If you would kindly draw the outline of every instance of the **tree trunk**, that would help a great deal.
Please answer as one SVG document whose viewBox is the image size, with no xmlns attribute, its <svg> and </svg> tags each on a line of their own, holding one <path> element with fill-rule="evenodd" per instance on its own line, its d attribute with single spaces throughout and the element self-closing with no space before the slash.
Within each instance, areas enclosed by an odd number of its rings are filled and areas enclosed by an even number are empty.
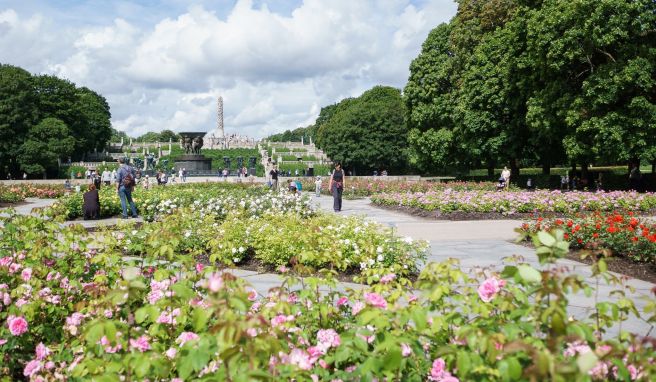
<svg viewBox="0 0 656 382">
<path fill-rule="evenodd" d="M 575 176 L 576 170 L 577 172 L 577 167 L 576 163 L 573 162 L 571 165 L 572 166 L 571 169 L 571 173 L 570 178 L 574 176 Z"/>
<path fill-rule="evenodd" d="M 581 179 L 587 179 L 589 174 L 588 173 L 588 163 L 584 161 L 581 165 Z"/>
<path fill-rule="evenodd" d="M 656 173 L 656 160 L 653 160 L 652 163 L 652 168 L 651 170 L 652 174 Z"/>
<path fill-rule="evenodd" d="M 520 171 L 517 160 L 513 158 L 510 162 L 511 166 L 511 177 L 514 177 L 516 180 L 519 175 L 520 175 Z"/>
<path fill-rule="evenodd" d="M 494 161 L 488 161 L 487 166 L 487 173 L 488 177 L 493 177 L 495 176 L 494 172 L 495 168 L 495 164 Z"/>
<path fill-rule="evenodd" d="M 542 174 L 545 175 L 550 175 L 550 162 L 548 161 L 546 161 L 542 163 Z"/>
</svg>

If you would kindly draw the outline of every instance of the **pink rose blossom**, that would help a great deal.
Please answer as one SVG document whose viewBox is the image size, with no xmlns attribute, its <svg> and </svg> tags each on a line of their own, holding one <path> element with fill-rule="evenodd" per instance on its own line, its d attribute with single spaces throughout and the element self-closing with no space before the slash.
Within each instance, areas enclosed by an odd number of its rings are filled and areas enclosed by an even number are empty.
<svg viewBox="0 0 656 382">
<path fill-rule="evenodd" d="M 337 300 L 336 305 L 337 306 L 339 307 L 344 305 L 348 303 L 349 299 L 347 298 L 349 297 L 343 296 Z"/>
<path fill-rule="evenodd" d="M 10 315 L 7 320 L 9 329 L 12 335 L 18 336 L 28 331 L 28 324 L 26 320 L 21 316 L 15 317 Z"/>
<path fill-rule="evenodd" d="M 12 263 L 13 259 L 12 257 L 8 256 L 0 258 L 0 266 L 6 267 L 7 266 Z"/>
<path fill-rule="evenodd" d="M 200 263 L 197 263 L 195 267 L 196 271 L 199 273 L 201 273 L 203 271 L 204 267 L 204 265 Z"/>
<path fill-rule="evenodd" d="M 274 327 L 278 327 L 285 323 L 286 322 L 290 322 L 294 320 L 296 318 L 292 315 L 287 315 L 289 316 L 282 315 L 278 315 L 271 320 L 271 325 Z"/>
<path fill-rule="evenodd" d="M 322 359 L 318 361 L 319 364 L 322 368 L 327 369 L 329 366 L 327 362 L 324 360 Z"/>
<path fill-rule="evenodd" d="M 43 343 L 39 343 L 36 347 L 35 352 L 37 361 L 38 360 L 43 360 L 50 354 L 50 350 Z"/>
<path fill-rule="evenodd" d="M 45 364 L 45 368 L 49 370 L 53 369 L 55 367 L 55 363 L 53 361 L 49 361 Z"/>
<path fill-rule="evenodd" d="M 452 376 L 449 372 L 446 371 L 445 366 L 446 366 L 445 361 L 441 358 L 439 358 L 434 360 L 428 379 L 429 381 L 440 382 L 460 382 L 457 378 Z"/>
<path fill-rule="evenodd" d="M 380 280 L 381 283 L 386 284 L 392 281 L 396 278 L 396 275 L 393 273 L 389 273 L 391 274 L 384 275 Z"/>
<path fill-rule="evenodd" d="M 312 346 L 307 349 L 308 352 L 312 358 L 317 358 L 325 354 L 325 353 L 324 349 L 323 349 L 318 346 Z"/>
<path fill-rule="evenodd" d="M 70 326 L 79 326 L 81 323 L 84 316 L 83 314 L 76 312 L 71 315 L 71 316 L 66 318 L 66 324 Z"/>
<path fill-rule="evenodd" d="M 388 308 L 387 307 L 387 303 L 385 299 L 380 295 L 376 293 L 370 292 L 372 293 L 365 293 L 364 296 L 366 302 L 372 306 L 384 309 Z"/>
<path fill-rule="evenodd" d="M 418 300 L 418 296 L 417 296 L 413 294 L 412 294 L 408 296 L 408 302 L 410 303 L 414 302 Z"/>
<path fill-rule="evenodd" d="M 333 329 L 323 329 L 318 331 L 317 336 L 318 344 L 317 346 L 321 349 L 326 350 L 332 347 L 338 347 L 341 343 L 341 339 L 338 333 Z"/>
<path fill-rule="evenodd" d="M 352 310 L 352 315 L 357 315 L 363 308 L 364 310 L 365 305 L 363 302 L 359 301 L 358 301 L 353 305 Z"/>
<path fill-rule="evenodd" d="M 165 353 L 165 355 L 170 359 L 174 359 L 177 354 L 177 349 L 173 348 L 169 348 Z"/>
<path fill-rule="evenodd" d="M 33 272 L 31 268 L 25 268 L 21 273 L 21 278 L 26 282 L 30 280 L 32 276 L 32 272 Z"/>
<path fill-rule="evenodd" d="M 288 359 L 289 364 L 295 365 L 302 370 L 309 370 L 312 368 L 313 362 L 309 354 L 305 351 L 301 349 L 295 348 L 290 352 L 289 357 L 289 361 Z"/>
<path fill-rule="evenodd" d="M 28 300 L 24 299 L 25 298 L 21 298 L 17 300 L 15 304 L 18 307 L 20 307 L 28 303 Z"/>
<path fill-rule="evenodd" d="M 219 291 L 222 287 L 223 285 L 223 281 L 221 275 L 218 273 L 214 273 L 209 276 L 207 283 L 207 287 L 211 292 L 215 292 Z"/>
<path fill-rule="evenodd" d="M 182 347 L 186 342 L 196 340 L 200 338 L 198 335 L 192 332 L 184 332 L 180 334 L 180 336 L 176 339 L 176 343 L 179 343 Z"/>
<path fill-rule="evenodd" d="M 27 363 L 25 367 L 23 372 L 24 376 L 28 377 L 32 377 L 32 376 L 40 371 L 43 365 L 42 365 L 41 361 L 37 360 L 31 360 L 31 361 Z"/>
<path fill-rule="evenodd" d="M 249 288 L 248 291 L 248 297 L 247 297 L 249 301 L 256 301 L 258 296 L 258 294 L 256 290 L 252 288 Z"/>
<path fill-rule="evenodd" d="M 403 357 L 407 357 L 411 355 L 413 352 L 411 348 L 408 344 L 404 343 L 401 344 L 402 355 Z"/>
<path fill-rule="evenodd" d="M 0 346 L 1 346 L 7 343 L 9 341 L 5 339 L 0 339 Z"/>
<path fill-rule="evenodd" d="M 162 298 L 164 297 L 164 293 L 160 290 L 154 290 L 150 292 L 147 297 L 150 304 L 154 304 Z"/>
<path fill-rule="evenodd" d="M 480 285 L 478 289 L 478 293 L 481 299 L 485 302 L 490 302 L 497 294 L 505 284 L 505 281 L 499 279 L 495 277 L 491 277 L 486 280 Z"/>
<path fill-rule="evenodd" d="M 17 263 L 16 263 L 12 263 L 9 267 L 9 273 L 14 274 L 12 273 L 16 273 L 19 269 L 20 271 L 21 265 Z"/>
<path fill-rule="evenodd" d="M 143 335 L 136 339 L 130 339 L 130 345 L 132 348 L 137 350 L 141 352 L 144 352 L 150 349 L 149 339 L 147 336 Z"/>
</svg>

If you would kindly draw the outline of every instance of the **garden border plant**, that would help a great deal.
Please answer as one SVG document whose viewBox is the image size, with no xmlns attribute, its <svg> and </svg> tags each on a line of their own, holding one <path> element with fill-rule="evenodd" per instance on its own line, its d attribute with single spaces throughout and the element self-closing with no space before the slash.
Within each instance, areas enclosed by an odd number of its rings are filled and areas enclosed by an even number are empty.
<svg viewBox="0 0 656 382">
<path fill-rule="evenodd" d="M 156 266 L 144 263 L 129 266 L 122 258 L 117 241 L 102 248 L 90 249 L 79 226 L 65 227 L 36 218 L 16 216 L 2 220 L 8 228 L 0 234 L 0 281 L 3 298 L 0 314 L 0 357 L 4 362 L 0 378 L 51 380 L 63 375 L 71 380 L 133 381 L 147 379 L 177 382 L 184 380 L 367 380 L 379 379 L 417 381 L 646 380 L 656 372 L 654 339 L 622 332 L 617 337 L 606 334 L 607 328 L 639 312 L 626 296 L 612 302 L 595 299 L 595 309 L 589 317 L 569 317 L 568 294 L 581 290 L 591 294 L 596 287 L 587 285 L 580 276 L 565 273 L 554 262 L 570 249 L 562 231 L 538 232 L 533 238 L 541 265 L 539 269 L 514 259 L 499 273 L 489 270 L 469 274 L 460 269 L 456 260 L 429 264 L 412 286 L 400 284 L 393 273 L 368 289 L 338 291 L 329 271 L 326 279 L 289 277 L 266 295 L 259 295 L 242 280 L 211 266 L 198 265 L 190 256 L 167 247 L 168 238 L 152 236 L 151 257 L 160 252 L 173 260 Z M 622 283 L 605 271 L 603 258 L 592 267 L 596 278 Z M 656 303 L 650 301 L 644 319 L 654 324 Z"/>
</svg>

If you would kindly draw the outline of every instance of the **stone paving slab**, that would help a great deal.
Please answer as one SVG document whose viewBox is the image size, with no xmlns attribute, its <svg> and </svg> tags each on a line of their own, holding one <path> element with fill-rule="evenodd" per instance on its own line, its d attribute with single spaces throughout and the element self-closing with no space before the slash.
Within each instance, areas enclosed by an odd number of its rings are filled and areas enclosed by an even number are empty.
<svg viewBox="0 0 656 382">
<path fill-rule="evenodd" d="M 414 216 L 376 207 L 367 198 L 359 200 L 344 200 L 341 214 L 366 216 L 366 218 L 395 228 L 398 234 L 430 241 L 430 253 L 425 261 L 444 261 L 449 258 L 459 259 L 462 269 L 467 270 L 488 268 L 500 272 L 504 265 L 503 259 L 517 254 L 534 267 L 538 267 L 539 263 L 533 249 L 513 242 L 518 235 L 513 230 L 521 225 L 521 220 L 444 221 L 440 221 Z M 633 299 L 637 309 L 642 312 L 648 301 L 653 298 L 651 290 L 655 285 L 646 281 L 630 278 L 625 283 L 636 291 L 626 291 L 627 295 Z M 594 296 L 588 297 L 582 292 L 569 295 L 569 314 L 578 319 L 587 317 L 594 312 Z M 571 273 L 580 275 L 593 287 L 596 283 L 589 266 L 569 259 L 559 259 L 556 265 L 567 267 Z M 622 324 L 622 329 L 645 335 L 651 329 L 651 325 L 638 318 L 632 317 Z M 598 288 L 599 301 L 615 301 L 619 298 L 612 296 L 611 292 L 621 287 L 606 284 L 602 279 Z M 332 197 L 323 196 L 318 198 L 313 196 L 313 200 L 318 208 L 328 212 L 332 212 Z M 617 325 L 607 331 L 609 335 L 616 335 L 620 329 Z"/>
</svg>

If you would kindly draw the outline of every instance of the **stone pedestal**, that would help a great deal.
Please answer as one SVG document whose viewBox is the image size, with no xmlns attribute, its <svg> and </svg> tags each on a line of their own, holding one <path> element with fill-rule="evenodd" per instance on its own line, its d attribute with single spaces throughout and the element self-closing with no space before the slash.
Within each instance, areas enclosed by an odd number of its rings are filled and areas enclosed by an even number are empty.
<svg viewBox="0 0 656 382">
<path fill-rule="evenodd" d="M 211 173 L 211 168 L 212 160 L 204 157 L 204 155 L 200 154 L 200 149 L 203 145 L 203 140 L 202 138 L 205 133 L 192 133 L 182 132 L 180 135 L 183 141 L 183 146 L 185 149 L 185 154 L 179 157 L 174 160 L 174 166 L 175 170 L 186 169 L 188 174 L 207 173 Z M 194 143 L 194 149 L 192 149 L 192 140 Z"/>
<path fill-rule="evenodd" d="M 178 171 L 183 168 L 186 169 L 189 174 L 211 172 L 211 168 L 212 160 L 206 158 L 202 155 L 183 155 L 175 159 L 174 166 L 175 170 Z"/>
</svg>

